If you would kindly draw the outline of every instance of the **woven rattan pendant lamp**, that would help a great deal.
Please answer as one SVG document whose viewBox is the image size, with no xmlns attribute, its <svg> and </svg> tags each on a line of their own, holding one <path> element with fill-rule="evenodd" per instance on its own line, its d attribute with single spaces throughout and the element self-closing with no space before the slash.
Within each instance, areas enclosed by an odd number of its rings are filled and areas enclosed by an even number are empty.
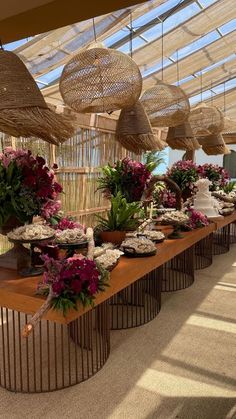
<svg viewBox="0 0 236 419">
<path fill-rule="evenodd" d="M 162 28 L 161 45 L 162 57 L 161 76 L 162 80 L 158 81 L 156 85 L 146 90 L 143 94 L 140 100 L 144 107 L 150 120 L 152 126 L 157 127 L 173 127 L 181 124 L 185 122 L 189 114 L 190 108 L 188 97 L 180 87 L 163 82 L 164 76 L 164 23 L 162 20 Z"/>
<path fill-rule="evenodd" d="M 224 122 L 225 120 L 224 129 L 222 133 L 224 140 L 226 144 L 236 144 L 236 121 L 235 121 L 230 118 L 225 117 Z"/>
<path fill-rule="evenodd" d="M 197 138 L 198 141 L 202 146 L 203 151 L 208 155 L 230 154 L 230 150 L 229 149 L 226 145 L 224 140 L 222 134 L 214 134 L 205 137 L 201 137 Z"/>
<path fill-rule="evenodd" d="M 142 105 L 139 101 L 131 107 L 125 108 L 121 112 L 117 123 L 116 134 L 116 138 L 124 148 L 128 150 L 137 154 L 140 154 L 144 151 L 159 150 L 164 149 L 165 143 L 158 139 L 158 137 L 152 132 L 152 128 L 148 118 Z"/>
<path fill-rule="evenodd" d="M 18 56 L 12 52 L 1 49 L 0 52 L 0 131 L 16 137 L 36 137 L 57 145 L 66 140 L 73 135 L 74 129 L 71 123 L 71 118 L 56 114 L 53 110 L 49 109 L 35 81 L 24 64 Z"/>
<path fill-rule="evenodd" d="M 181 124 L 176 126 L 177 127 L 169 127 L 166 141 L 169 146 L 173 149 L 183 150 L 188 151 L 193 151 L 198 149 L 201 147 L 197 140 L 195 139 L 190 125 L 188 121 L 186 121 Z M 176 59 L 177 79 L 177 86 L 179 86 L 179 82 L 180 78 L 179 73 L 178 50 L 176 51 L 176 55 L 177 61 Z"/>
<path fill-rule="evenodd" d="M 159 81 L 155 86 L 146 90 L 143 94 L 140 100 L 144 107 L 150 120 L 152 126 L 157 127 L 171 127 L 179 125 L 185 122 L 188 116 L 190 109 L 189 101 L 185 93 L 180 87 L 172 85 Z"/>
<path fill-rule="evenodd" d="M 76 55 L 67 63 L 63 70 L 60 80 L 59 86 L 62 97 L 65 103 L 77 112 L 86 113 L 99 113 L 110 112 L 131 106 L 137 101 L 140 95 L 142 87 L 142 77 L 139 69 L 135 62 L 127 55 L 114 49 L 102 48 L 91 48 Z"/>
<path fill-rule="evenodd" d="M 159 140 L 157 136 L 153 134 L 152 128 L 146 113 L 140 101 L 138 101 L 132 106 L 123 108 L 121 111 L 118 121 L 117 120 L 116 138 L 124 148 L 128 150 L 137 154 L 140 154 L 144 151 L 159 150 L 164 148 L 164 143 Z M 133 32 L 132 17 L 132 13 L 130 13 L 130 56 L 132 59 L 132 40 Z"/>
<path fill-rule="evenodd" d="M 204 137 L 210 135 L 216 135 L 222 132 L 224 125 L 224 115 L 219 109 L 214 106 L 205 104 L 206 103 L 201 103 L 190 111 L 189 119 L 188 119 L 192 129 L 195 136 L 202 136 Z"/>
</svg>

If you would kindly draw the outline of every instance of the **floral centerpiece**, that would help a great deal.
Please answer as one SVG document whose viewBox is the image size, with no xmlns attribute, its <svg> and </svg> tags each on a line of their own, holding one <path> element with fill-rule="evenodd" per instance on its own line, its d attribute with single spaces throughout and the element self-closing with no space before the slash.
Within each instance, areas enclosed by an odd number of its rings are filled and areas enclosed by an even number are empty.
<svg viewBox="0 0 236 419">
<path fill-rule="evenodd" d="M 184 200 L 185 200 L 193 194 L 194 190 L 194 184 L 198 179 L 199 178 L 198 167 L 193 161 L 189 160 L 178 161 L 172 165 L 172 166 L 167 172 L 167 176 L 173 180 L 180 188 L 182 191 L 182 195 Z"/>
<path fill-rule="evenodd" d="M 99 291 L 103 291 L 105 286 L 106 286 L 109 275 L 107 271 L 103 269 L 92 260 L 90 260 L 79 254 L 75 254 L 73 257 L 65 259 L 53 259 L 46 255 L 43 255 L 45 272 L 43 275 L 43 281 L 39 285 L 39 292 L 45 295 L 49 294 L 50 288 L 52 293 L 51 308 L 62 310 L 65 315 L 69 309 L 77 309 L 77 303 L 79 302 L 84 306 L 93 305 L 93 301 L 97 292 Z"/>
<path fill-rule="evenodd" d="M 223 188 L 228 184 L 229 180 L 230 177 L 228 172 L 223 167 L 213 164 L 206 163 L 206 164 L 198 166 L 198 172 L 200 176 L 200 177 L 207 178 L 213 183 L 210 187 L 210 191 L 215 191 Z"/>
<path fill-rule="evenodd" d="M 58 199 L 59 195 L 62 191 L 62 186 L 54 180 L 54 171 L 47 167 L 43 158 L 39 156 L 33 157 L 30 150 L 14 150 L 8 146 L 0 155 L 0 226 L 3 227 L 7 224 L 11 225 L 11 219 L 17 220 L 18 224 L 23 224 L 30 221 L 33 217 L 38 215 L 48 219 L 59 211 L 61 204 Z M 58 168 L 54 164 L 53 169 Z"/>
<path fill-rule="evenodd" d="M 194 210 L 193 208 L 189 208 L 187 211 L 187 214 L 189 218 L 189 220 L 186 225 L 188 229 L 192 230 L 195 229 L 203 227 L 209 225 L 209 223 L 208 219 L 204 214 L 199 211 Z"/>
<path fill-rule="evenodd" d="M 149 164 L 145 164 L 132 160 L 129 158 L 124 158 L 123 160 L 119 160 L 113 165 L 108 164 L 108 165 L 103 167 L 102 170 L 103 176 L 98 179 L 99 185 L 98 189 L 102 190 L 106 197 L 110 198 L 113 194 L 114 197 L 119 191 L 126 198 L 127 202 L 131 202 L 140 201 L 144 191 L 147 187 L 148 184 L 151 177 L 151 172 L 154 168 Z"/>
</svg>

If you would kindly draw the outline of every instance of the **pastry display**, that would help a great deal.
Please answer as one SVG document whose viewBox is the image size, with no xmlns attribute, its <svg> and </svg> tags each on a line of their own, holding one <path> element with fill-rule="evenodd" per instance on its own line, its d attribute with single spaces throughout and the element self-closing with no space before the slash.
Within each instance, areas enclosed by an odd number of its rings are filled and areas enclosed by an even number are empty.
<svg viewBox="0 0 236 419">
<path fill-rule="evenodd" d="M 187 223 L 189 219 L 188 215 L 186 214 L 182 211 L 176 211 L 172 212 L 167 212 L 160 217 L 160 222 L 165 225 L 174 224 L 183 225 Z"/>
<path fill-rule="evenodd" d="M 220 201 L 219 204 L 219 213 L 222 215 L 229 215 L 233 213 L 235 208 L 233 203 L 229 202 Z"/>
<path fill-rule="evenodd" d="M 110 270 L 114 267 L 115 267 L 121 255 L 124 253 L 117 249 L 107 249 L 103 254 L 95 258 L 96 262 L 97 262 L 105 269 Z"/>
<path fill-rule="evenodd" d="M 55 242 L 60 244 L 62 243 L 66 243 L 71 244 L 83 242 L 87 241 L 87 239 L 86 235 L 83 230 L 84 229 L 78 228 L 73 228 L 75 229 L 71 229 L 59 230 L 55 232 Z"/>
<path fill-rule="evenodd" d="M 111 243 L 107 242 L 105 243 L 104 243 L 100 246 L 96 246 L 94 250 L 94 258 L 96 258 L 102 255 L 109 249 L 111 250 L 114 249 L 114 245 Z"/>
<path fill-rule="evenodd" d="M 149 239 L 153 241 L 163 241 L 165 239 L 165 235 L 161 231 L 153 230 L 145 230 L 141 233 Z"/>
<path fill-rule="evenodd" d="M 9 232 L 7 236 L 9 240 L 18 241 L 34 241 L 48 239 L 53 237 L 55 233 L 53 229 L 46 225 L 36 223 L 34 224 L 27 224 L 23 226 L 21 226 Z"/>
<path fill-rule="evenodd" d="M 125 254 L 129 254 L 131 255 L 138 254 L 136 255 L 155 254 L 156 252 L 156 247 L 154 243 L 150 240 L 146 238 L 129 238 L 125 240 L 124 240 L 121 245 L 122 250 L 124 250 Z"/>
</svg>

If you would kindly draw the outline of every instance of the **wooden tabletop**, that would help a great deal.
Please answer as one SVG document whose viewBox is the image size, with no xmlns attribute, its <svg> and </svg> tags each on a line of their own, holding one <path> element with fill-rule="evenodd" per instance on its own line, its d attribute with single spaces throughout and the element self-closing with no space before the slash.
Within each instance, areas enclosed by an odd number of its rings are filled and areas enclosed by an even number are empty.
<svg viewBox="0 0 236 419">
<path fill-rule="evenodd" d="M 95 306 L 101 303 L 144 276 L 148 273 L 162 265 L 200 240 L 207 236 L 216 229 L 216 225 L 212 222 L 209 226 L 188 232 L 183 234 L 183 238 L 172 240 L 166 240 L 162 243 L 157 245 L 157 253 L 155 256 L 142 258 L 133 258 L 122 257 L 116 268 L 112 271 L 110 279 L 110 285 L 105 292 L 100 292 L 97 296 L 95 302 Z M 20 278 L 16 271 L 0 268 L 0 306 L 4 307 L 25 313 L 32 314 L 36 312 L 40 307 L 44 299 L 43 297 L 35 295 L 35 291 L 40 277 L 36 277 Z M 65 318 L 61 312 L 52 309 L 46 314 L 44 318 L 53 321 L 66 324 L 74 320 L 92 308 L 83 309 L 78 307 L 78 311 L 71 310 Z"/>
<path fill-rule="evenodd" d="M 236 211 L 234 211 L 231 215 L 223 216 L 221 218 L 214 220 L 213 220 L 216 225 L 216 230 L 226 226 L 227 225 L 235 221 L 236 221 Z"/>
</svg>

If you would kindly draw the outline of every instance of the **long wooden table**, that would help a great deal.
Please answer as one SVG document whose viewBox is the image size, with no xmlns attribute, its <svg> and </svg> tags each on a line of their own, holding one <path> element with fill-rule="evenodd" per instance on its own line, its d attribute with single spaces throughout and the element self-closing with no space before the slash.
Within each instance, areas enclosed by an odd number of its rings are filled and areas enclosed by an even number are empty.
<svg viewBox="0 0 236 419">
<path fill-rule="evenodd" d="M 145 258 L 132 258 L 122 257 L 118 265 L 112 272 L 110 278 L 110 285 L 105 291 L 98 294 L 95 300 L 95 305 L 98 305 L 144 276 L 153 270 L 159 267 L 171 259 L 213 232 L 216 228 L 214 222 L 206 227 L 188 232 L 183 233 L 184 238 L 172 240 L 166 240 L 162 243 L 157 245 L 157 255 Z M 35 295 L 35 291 L 40 277 L 20 278 L 15 271 L 4 269 L 0 269 L 0 306 L 29 314 L 35 313 L 40 307 L 44 299 L 43 297 Z M 79 307 L 78 311 L 72 310 L 65 317 L 60 312 L 53 310 L 48 311 L 44 318 L 56 322 L 67 324 L 87 312 L 90 308 L 84 309 Z"/>
<path fill-rule="evenodd" d="M 95 308 L 71 310 L 65 318 L 61 312 L 50 309 L 27 340 L 21 337 L 22 328 L 30 319 L 30 315 L 36 313 L 45 299 L 35 294 L 39 277 L 20 278 L 15 271 L 7 269 L 0 269 L 0 319 L 1 323 L 0 344 L 0 385 L 8 390 L 31 393 L 57 390 L 77 384 L 89 378 L 102 368 L 109 356 L 110 350 L 110 307 L 112 307 L 112 300 L 129 290 L 144 283 L 145 297 L 157 298 L 155 310 L 151 313 L 150 318 L 144 319 L 143 323 L 151 320 L 159 311 L 159 302 L 155 289 L 156 285 L 161 292 L 161 277 L 156 276 L 156 270 L 177 259 L 187 252 L 192 250 L 194 245 L 210 235 L 219 228 L 236 221 L 236 213 L 221 220 L 219 224 L 213 222 L 206 227 L 183 233 L 183 238 L 175 240 L 166 240 L 162 243 L 157 245 L 157 254 L 151 257 L 130 259 L 126 257 L 122 257 L 118 265 L 111 274 L 110 285 L 105 291 L 98 294 L 95 300 Z M 115 328 L 134 327 L 127 324 L 123 325 L 116 323 Z M 126 295 L 128 299 L 133 296 L 132 292 Z M 150 279 L 151 286 L 147 287 Z M 117 308 L 120 308 L 118 300 Z M 139 301 L 137 307 L 141 307 Z M 136 321 L 135 326 L 139 325 Z"/>
<path fill-rule="evenodd" d="M 121 257 L 119 264 L 112 272 L 110 278 L 110 285 L 105 291 L 98 294 L 94 302 L 95 306 L 101 303 L 141 278 L 153 270 L 159 267 L 185 250 L 198 242 L 216 230 L 236 221 L 236 210 L 233 214 L 224 217 L 211 223 L 207 226 L 193 231 L 183 233 L 183 239 L 166 240 L 162 243 L 157 245 L 157 255 L 146 258 L 133 258 Z M 34 294 L 40 277 L 33 277 L 21 278 L 14 270 L 0 268 L 0 306 L 19 311 L 28 314 L 33 314 L 39 309 L 44 299 L 45 298 Z M 78 311 L 72 310 L 65 316 L 59 312 L 54 310 L 49 310 L 44 318 L 56 322 L 63 324 L 67 324 L 79 317 L 89 310 L 90 308 L 85 309 L 81 307 Z"/>
</svg>

